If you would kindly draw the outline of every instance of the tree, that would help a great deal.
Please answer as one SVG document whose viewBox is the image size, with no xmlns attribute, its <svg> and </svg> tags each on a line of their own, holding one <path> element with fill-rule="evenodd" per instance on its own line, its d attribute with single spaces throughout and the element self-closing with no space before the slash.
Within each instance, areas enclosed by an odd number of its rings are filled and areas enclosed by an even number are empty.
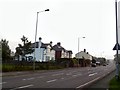
<svg viewBox="0 0 120 90">
<path fill-rule="evenodd" d="M 23 43 L 23 46 L 22 44 L 18 44 L 18 47 L 16 47 L 16 56 L 18 56 L 18 61 L 19 59 L 20 54 L 21 55 L 23 60 L 26 54 L 29 54 L 35 51 L 33 49 L 31 46 L 32 46 L 31 41 L 28 41 L 28 37 L 27 39 L 23 34 L 23 37 L 21 39 Z"/>
<path fill-rule="evenodd" d="M 8 42 L 6 39 L 1 39 L 2 49 L 2 60 L 5 61 L 12 59 L 11 58 L 10 53 L 11 55 L 11 51 L 9 47 Z"/>
</svg>

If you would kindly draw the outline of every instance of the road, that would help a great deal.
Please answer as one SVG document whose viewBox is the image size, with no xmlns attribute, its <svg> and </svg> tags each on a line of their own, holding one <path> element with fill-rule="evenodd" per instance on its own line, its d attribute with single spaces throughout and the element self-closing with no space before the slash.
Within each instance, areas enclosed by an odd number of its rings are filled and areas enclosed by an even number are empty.
<svg viewBox="0 0 120 90">
<path fill-rule="evenodd" d="M 109 65 L 105 66 L 89 67 L 70 68 L 60 70 L 56 70 L 44 72 L 38 72 L 30 74 L 21 75 L 17 76 L 6 76 L 2 78 L 2 83 L 0 83 L 1 84 L 3 89 L 5 88 L 9 88 L 9 90 L 14 90 L 26 88 L 81 88 L 90 83 L 91 83 L 96 80 L 107 74 L 115 69 L 115 64 L 113 63 L 109 63 Z"/>
</svg>

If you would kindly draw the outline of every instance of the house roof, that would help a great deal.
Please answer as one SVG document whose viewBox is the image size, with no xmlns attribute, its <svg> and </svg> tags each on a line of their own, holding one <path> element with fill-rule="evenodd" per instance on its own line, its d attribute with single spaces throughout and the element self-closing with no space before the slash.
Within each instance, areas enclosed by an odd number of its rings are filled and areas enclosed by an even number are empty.
<svg viewBox="0 0 120 90">
<path fill-rule="evenodd" d="M 55 51 L 60 51 L 64 50 L 65 52 L 65 50 L 62 46 L 56 45 L 54 45 L 53 48 Z"/>
<path fill-rule="evenodd" d="M 56 45 L 53 46 L 53 49 L 56 51 L 62 51 L 63 50 L 65 52 L 69 52 L 67 53 L 73 54 L 72 50 L 67 50 L 61 46 L 60 46 L 56 44 Z"/>
<path fill-rule="evenodd" d="M 72 54 L 74 53 L 70 50 L 67 50 L 68 53 Z"/>
<path fill-rule="evenodd" d="M 90 55 L 91 56 L 93 56 L 88 53 L 83 51 L 80 52 L 79 52 L 76 54 L 80 53 L 84 53 Z"/>
<path fill-rule="evenodd" d="M 52 45 L 49 43 L 42 43 L 41 48 L 47 48 L 48 45 L 50 45 L 52 49 Z M 40 47 L 39 46 L 39 42 L 36 42 L 36 48 Z M 32 48 L 34 48 L 35 43 L 32 43 Z"/>
</svg>

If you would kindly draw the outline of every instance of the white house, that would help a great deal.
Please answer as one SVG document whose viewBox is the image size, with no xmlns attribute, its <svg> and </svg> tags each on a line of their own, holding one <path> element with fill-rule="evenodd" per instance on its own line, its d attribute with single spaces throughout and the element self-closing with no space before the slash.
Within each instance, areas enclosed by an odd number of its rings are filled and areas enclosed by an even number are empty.
<svg viewBox="0 0 120 90">
<path fill-rule="evenodd" d="M 41 40 L 43 39 L 39 38 L 39 42 L 36 42 L 35 53 L 35 59 L 36 61 L 45 62 L 51 60 L 55 60 L 55 52 L 52 48 L 52 42 L 48 43 L 46 43 L 46 44 L 41 42 Z M 25 55 L 28 57 L 32 57 L 33 60 L 34 58 L 34 52 L 30 54 Z M 32 45 L 32 48 L 34 48 L 35 44 L 34 42 Z"/>
<path fill-rule="evenodd" d="M 84 49 L 84 51 L 79 52 L 76 54 L 75 55 L 76 58 L 79 59 L 84 59 L 82 58 L 92 60 L 92 55 L 90 55 L 87 51 L 86 53 L 86 49 Z"/>
</svg>

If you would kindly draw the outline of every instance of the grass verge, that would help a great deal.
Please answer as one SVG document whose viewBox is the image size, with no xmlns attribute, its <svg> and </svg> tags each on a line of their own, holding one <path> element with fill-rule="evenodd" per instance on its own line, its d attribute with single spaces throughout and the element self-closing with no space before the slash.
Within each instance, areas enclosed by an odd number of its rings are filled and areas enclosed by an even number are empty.
<svg viewBox="0 0 120 90">
<path fill-rule="evenodd" d="M 114 76 L 110 81 L 109 84 L 109 90 L 120 90 L 120 80 L 119 78 L 118 82 Z"/>
</svg>

